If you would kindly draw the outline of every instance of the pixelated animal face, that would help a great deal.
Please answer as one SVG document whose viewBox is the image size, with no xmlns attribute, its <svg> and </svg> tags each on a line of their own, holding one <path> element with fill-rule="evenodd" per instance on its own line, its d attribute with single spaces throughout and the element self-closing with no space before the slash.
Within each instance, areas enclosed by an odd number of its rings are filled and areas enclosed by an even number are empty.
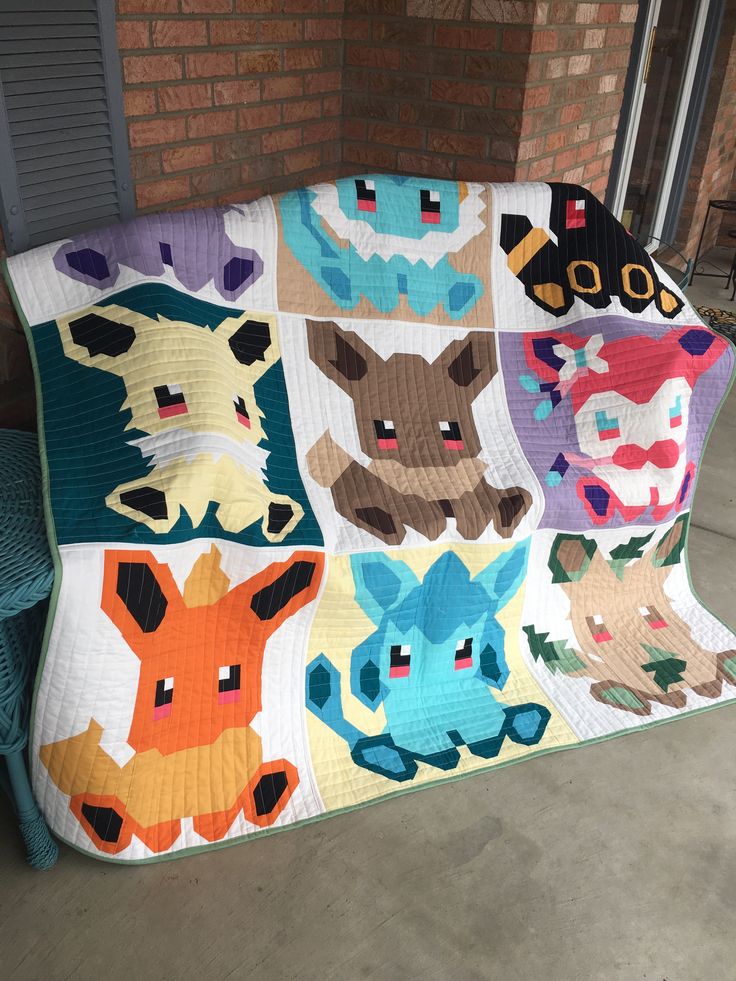
<svg viewBox="0 0 736 981">
<path fill-rule="evenodd" d="M 472 579 L 467 566 L 452 552 L 446 552 L 431 565 L 421 581 L 403 561 L 393 560 L 381 553 L 354 555 L 351 562 L 356 588 L 356 600 L 377 628 L 353 652 L 353 688 L 366 704 L 376 703 L 382 692 L 419 690 L 430 693 L 439 685 L 458 684 L 480 677 L 488 684 L 501 689 L 508 675 L 504 654 L 504 632 L 495 615 L 517 591 L 525 573 L 528 548 L 525 542 L 502 554 Z"/>
<path fill-rule="evenodd" d="M 581 450 L 594 459 L 612 457 L 613 464 L 632 470 L 639 469 L 649 462 L 663 470 L 677 466 L 685 447 L 691 391 L 689 384 L 681 377 L 666 380 L 650 401 L 639 404 L 615 392 L 604 392 L 593 394 L 576 414 L 575 423 Z"/>
<path fill-rule="evenodd" d="M 328 377 L 353 398 L 358 433 L 362 450 L 374 460 L 393 460 L 407 467 L 453 467 L 460 459 L 476 457 L 481 447 L 471 408 L 473 400 L 495 375 L 497 367 L 494 337 L 490 332 L 473 332 L 463 339 L 452 342 L 431 364 L 419 355 L 394 354 L 384 361 L 356 333 L 343 330 L 335 324 L 307 321 L 310 354 L 313 361 Z"/>
<path fill-rule="evenodd" d="M 570 601 L 570 617 L 579 649 L 593 665 L 630 662 L 640 647 L 641 667 L 650 661 L 652 648 L 679 658 L 701 653 L 700 648 L 693 642 L 689 628 L 673 609 L 664 589 L 665 582 L 671 571 L 671 566 L 662 564 L 666 557 L 682 547 L 686 527 L 685 522 L 679 521 L 645 555 L 617 568 L 596 549 L 590 557 L 573 537 L 556 549 L 556 556 L 561 565 L 573 578 L 561 584 Z M 595 543 L 587 542 L 588 549 Z"/>
<path fill-rule="evenodd" d="M 262 572 L 232 589 L 219 567 L 220 552 L 214 547 L 197 561 L 181 594 L 168 566 L 159 562 L 147 551 L 106 551 L 102 606 L 141 663 L 135 707 L 128 742 L 139 753 L 153 748 L 165 755 L 191 747 L 210 744 L 227 728 L 248 725 L 261 708 L 261 667 L 266 639 L 288 618 L 316 597 L 324 558 L 317 553 L 296 552 L 287 562 L 271 564 Z"/>
<path fill-rule="evenodd" d="M 315 196 L 311 206 L 339 238 L 349 242 L 365 261 L 377 254 L 387 261 L 394 256 L 402 256 L 413 262 L 421 260 L 431 266 L 448 253 L 457 252 L 485 227 L 479 216 L 485 207 L 481 199 L 482 185 L 429 180 L 425 178 L 400 178 L 376 175 L 371 177 L 340 180 L 333 185 L 318 185 L 311 189 Z"/>
<path fill-rule="evenodd" d="M 65 354 L 79 363 L 99 368 L 121 377 L 125 383 L 127 396 L 121 408 L 131 410 L 132 417 L 126 428 L 135 428 L 149 434 L 157 434 L 185 427 L 188 431 L 216 433 L 240 442 L 258 443 L 264 437 L 262 414 L 255 401 L 254 384 L 278 358 L 274 316 L 248 313 L 226 318 L 214 330 L 180 321 L 156 320 L 115 305 L 91 308 L 83 313 L 64 318 L 58 323 Z"/>
</svg>

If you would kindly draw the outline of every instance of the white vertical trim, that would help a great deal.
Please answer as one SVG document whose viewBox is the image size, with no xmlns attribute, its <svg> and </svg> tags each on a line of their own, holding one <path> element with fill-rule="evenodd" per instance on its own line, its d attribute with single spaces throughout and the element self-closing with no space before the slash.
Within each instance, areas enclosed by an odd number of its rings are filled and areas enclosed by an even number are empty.
<svg viewBox="0 0 736 981">
<path fill-rule="evenodd" d="M 662 0 L 653 0 L 649 6 L 643 32 L 643 42 L 636 71 L 636 80 L 634 84 L 631 111 L 625 139 L 616 189 L 611 210 L 617 219 L 621 219 L 625 195 L 629 180 L 634 150 L 638 133 L 646 87 L 644 80 L 644 73 L 649 53 L 651 33 L 657 23 Z"/>
</svg>

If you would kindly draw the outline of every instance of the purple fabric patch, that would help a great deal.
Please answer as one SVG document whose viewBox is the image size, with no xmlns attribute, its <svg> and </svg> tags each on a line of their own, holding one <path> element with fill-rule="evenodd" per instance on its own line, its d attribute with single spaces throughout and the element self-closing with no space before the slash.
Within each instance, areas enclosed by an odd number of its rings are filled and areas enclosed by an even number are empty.
<svg viewBox="0 0 736 981">
<path fill-rule="evenodd" d="M 243 294 L 263 273 L 263 260 L 255 250 L 236 246 L 226 234 L 224 220 L 227 208 L 212 208 L 174 213 L 143 216 L 128 222 L 78 235 L 60 247 L 54 257 L 54 265 L 60 273 L 82 283 L 104 289 L 113 286 L 119 278 L 121 265 L 147 276 L 161 276 L 167 267 L 172 269 L 177 280 L 187 290 L 196 293 L 212 280 L 217 291 L 224 299 L 233 301 Z"/>
</svg>

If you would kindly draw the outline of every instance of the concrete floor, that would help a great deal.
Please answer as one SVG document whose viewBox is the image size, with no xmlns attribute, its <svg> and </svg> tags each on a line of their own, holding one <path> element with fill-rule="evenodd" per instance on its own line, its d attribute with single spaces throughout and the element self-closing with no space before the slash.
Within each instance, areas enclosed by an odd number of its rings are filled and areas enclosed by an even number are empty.
<svg viewBox="0 0 736 981">
<path fill-rule="evenodd" d="M 91 981 L 97 979 L 303 981 L 502 981 L 703 981 L 736 979 L 736 752 L 736 707 L 727 707 L 694 718 L 404 797 L 304 828 L 213 853 L 143 868 L 120 868 L 96 862 L 63 847 L 56 870 L 40 874 L 26 868 L 8 803 L 0 796 L 0 977 L 5 981 Z M 710 608 L 736 626 L 734 583 L 736 568 L 736 388 L 714 431 L 705 459 L 694 513 L 690 550 L 693 581 Z M 711 287 L 702 303 L 724 305 Z"/>
</svg>

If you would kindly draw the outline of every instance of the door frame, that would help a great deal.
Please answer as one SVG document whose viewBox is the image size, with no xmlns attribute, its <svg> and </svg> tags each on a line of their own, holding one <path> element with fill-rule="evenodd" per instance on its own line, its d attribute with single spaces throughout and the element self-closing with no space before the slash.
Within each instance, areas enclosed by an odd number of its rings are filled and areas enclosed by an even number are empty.
<svg viewBox="0 0 736 981">
<path fill-rule="evenodd" d="M 658 239 L 672 241 L 675 237 L 703 111 L 725 4 L 723 0 L 700 0 L 686 57 L 686 67 L 678 95 L 678 105 L 668 146 L 649 241 L 643 244 L 648 251 L 655 251 L 659 247 Z M 644 0 L 640 3 L 624 91 L 624 95 L 605 203 L 620 221 L 642 110 L 646 88 L 644 77 L 662 0 Z"/>
</svg>

